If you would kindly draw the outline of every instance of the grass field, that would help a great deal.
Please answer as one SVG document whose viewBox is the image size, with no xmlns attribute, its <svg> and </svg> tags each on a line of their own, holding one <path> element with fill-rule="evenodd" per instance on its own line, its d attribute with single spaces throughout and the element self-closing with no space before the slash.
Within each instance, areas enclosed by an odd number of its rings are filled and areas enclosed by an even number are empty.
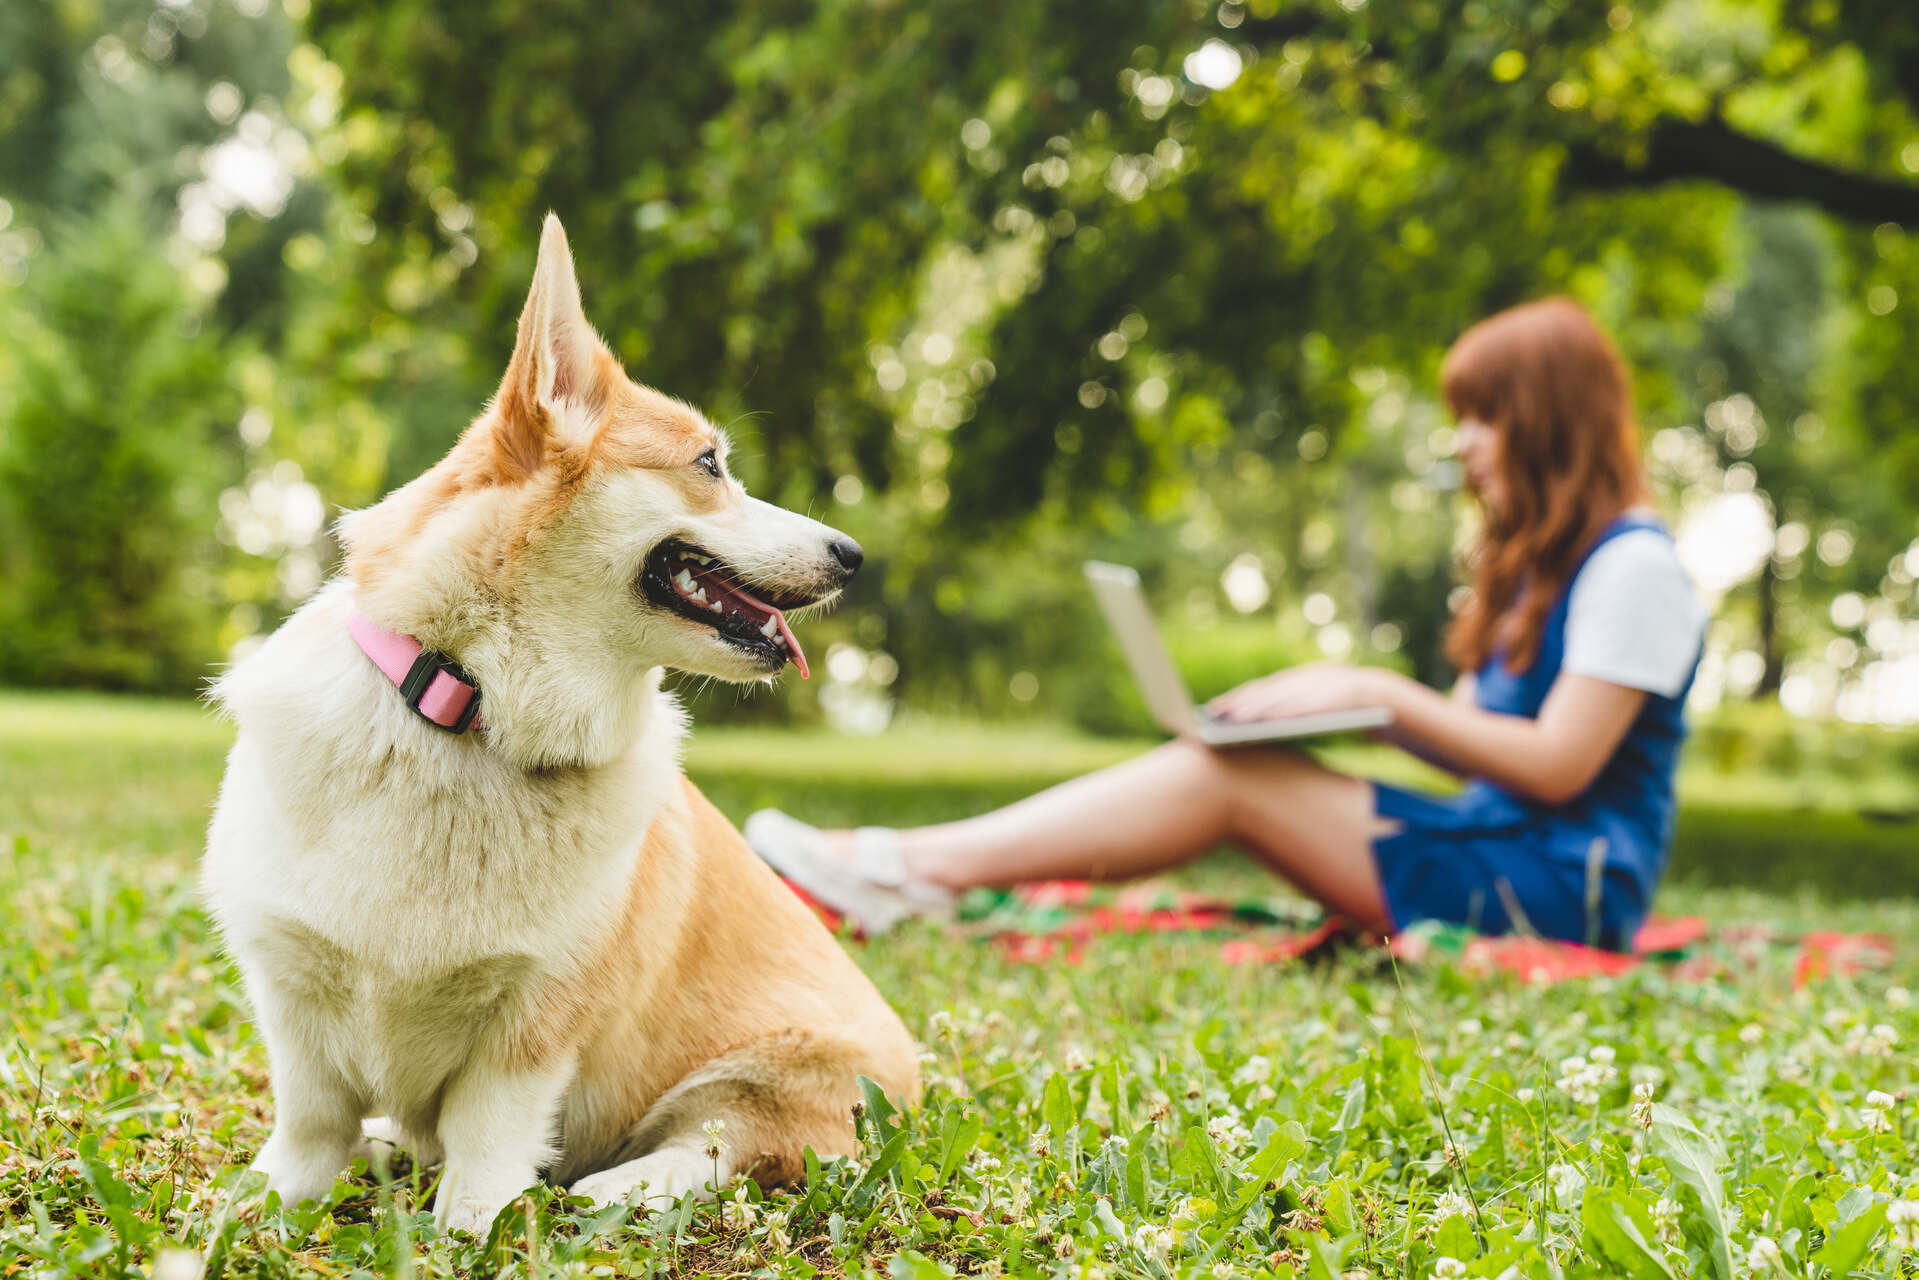
<svg viewBox="0 0 1919 1280">
<path fill-rule="evenodd" d="M 10 927 L 1 948 L 0 1275 L 235 1275 L 973 1274 L 1167 1276 L 1901 1276 L 1919 1255 L 1919 1129 L 1911 1114 L 1914 961 L 1913 830 L 1814 805 L 1791 780 L 1688 778 L 1689 827 L 1663 907 L 1796 928 L 1881 929 L 1900 942 L 1892 970 L 1794 986 L 1790 951 L 1760 947 L 1721 980 L 1681 981 L 1653 968 L 1621 978 L 1537 989 L 1436 965 L 1396 971 L 1359 955 L 1319 968 L 1226 966 L 1216 939 L 1172 936 L 1105 939 L 1078 966 L 1017 965 L 971 937 L 926 925 L 854 950 L 927 1049 L 928 1100 L 904 1118 L 869 1108 L 865 1159 L 824 1169 L 806 1192 L 640 1218 L 533 1191 L 482 1240 L 434 1237 L 428 1174 L 347 1177 L 320 1208 L 264 1206 L 244 1195 L 242 1171 L 268 1130 L 264 1054 L 195 899 L 195 858 L 229 732 L 190 704 L 0 694 L 0 890 Z M 905 821 L 955 816 L 1126 754 L 1137 744 L 931 725 L 868 741 L 739 730 L 698 735 L 688 769 L 732 816 L 770 802 L 822 820 Z M 1278 892 L 1236 863 L 1216 861 L 1197 874 L 1233 892 Z M 1826 883 L 1838 896 L 1732 888 L 1748 869 L 1764 884 Z"/>
</svg>

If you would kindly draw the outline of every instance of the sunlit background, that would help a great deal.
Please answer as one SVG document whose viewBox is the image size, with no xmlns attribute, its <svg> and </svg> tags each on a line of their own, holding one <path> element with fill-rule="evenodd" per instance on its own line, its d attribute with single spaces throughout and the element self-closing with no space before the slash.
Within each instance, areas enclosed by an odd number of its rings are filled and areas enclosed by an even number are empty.
<svg viewBox="0 0 1919 1280">
<path fill-rule="evenodd" d="M 702 718 L 817 718 L 863 733 L 915 712 L 1061 720 L 1106 733 L 1145 725 L 1077 574 L 1088 554 L 1138 563 L 1199 693 L 1308 656 L 1385 662 L 1444 683 L 1438 645 L 1472 519 L 1434 371 L 1456 333 L 1499 306 L 1558 290 L 1579 296 L 1618 337 L 1636 371 L 1647 459 L 1686 566 L 1717 612 L 1694 700 L 1708 720 L 1753 708 L 1810 726 L 1919 724 L 1919 387 L 1912 370 L 1919 127 L 1871 5 L 1761 7 L 1697 0 L 1627 5 L 1271 3 L 1026 4 L 647 5 L 644 14 L 500 1 L 464 6 L 260 0 L 15 0 L 0 15 L 0 681 L 181 692 L 260 639 L 334 567 L 330 521 L 429 465 L 480 407 L 504 362 L 542 211 L 557 209 L 571 230 L 590 314 L 636 375 L 702 404 L 736 436 L 738 467 L 757 491 L 841 525 L 867 545 L 870 566 L 845 609 L 800 628 L 819 673 L 804 689 L 700 695 Z M 1813 167 L 1800 199 L 1770 200 L 1770 179 L 1695 141 L 1713 131 Z"/>
</svg>

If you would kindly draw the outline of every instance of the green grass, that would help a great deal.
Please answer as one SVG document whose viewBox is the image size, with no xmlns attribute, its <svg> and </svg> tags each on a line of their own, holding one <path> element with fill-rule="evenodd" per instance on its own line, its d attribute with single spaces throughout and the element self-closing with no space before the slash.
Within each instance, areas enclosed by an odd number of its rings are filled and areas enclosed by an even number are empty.
<svg viewBox="0 0 1919 1280">
<path fill-rule="evenodd" d="M 866 1157 L 745 1212 L 593 1213 L 542 1190 L 507 1212 L 486 1241 L 434 1237 L 423 1175 L 347 1177 L 321 1208 L 266 1207 L 241 1195 L 242 1171 L 268 1130 L 265 1056 L 195 899 L 195 860 L 230 732 L 191 705 L 74 696 L 0 695 L 0 892 L 9 926 L 1 946 L 0 1275 L 144 1275 L 169 1248 L 190 1250 L 218 1275 L 977 1274 L 1100 1276 L 1450 1274 L 1579 1277 L 1773 1274 L 1761 1239 L 1777 1244 L 1786 1275 L 1902 1275 L 1889 1204 L 1919 1195 L 1912 1150 L 1919 1132 L 1902 1097 L 1874 1113 L 1869 1094 L 1912 1088 L 1915 906 L 1883 892 L 1847 899 L 1724 887 L 1741 862 L 1675 855 L 1680 877 L 1661 905 L 1792 928 L 1880 929 L 1902 942 L 1892 970 L 1793 987 L 1790 950 L 1761 947 L 1718 981 L 1682 980 L 1655 968 L 1617 979 L 1537 989 L 1435 965 L 1393 972 L 1356 956 L 1319 968 L 1226 966 L 1215 938 L 1108 938 L 1076 965 L 1015 965 L 986 943 L 926 925 L 854 951 L 927 1048 L 928 1100 L 903 1119 L 868 1111 Z M 744 730 L 698 734 L 688 768 L 732 816 L 770 802 L 828 821 L 915 821 L 959 815 L 1130 753 L 1140 745 L 926 724 L 874 741 Z M 1830 886 L 1836 869 L 1912 848 L 1854 814 L 1806 809 L 1784 779 L 1752 798 L 1750 782 L 1689 778 L 1689 822 L 1727 848 L 1779 850 L 1774 867 L 1805 867 Z M 1216 861 L 1201 874 L 1236 892 L 1279 892 L 1237 862 Z M 1658 1105 L 1640 1124 L 1630 1093 L 1633 1079 L 1655 1080 Z M 1381 757 L 1343 750 L 1342 762 L 1376 768 Z"/>
</svg>

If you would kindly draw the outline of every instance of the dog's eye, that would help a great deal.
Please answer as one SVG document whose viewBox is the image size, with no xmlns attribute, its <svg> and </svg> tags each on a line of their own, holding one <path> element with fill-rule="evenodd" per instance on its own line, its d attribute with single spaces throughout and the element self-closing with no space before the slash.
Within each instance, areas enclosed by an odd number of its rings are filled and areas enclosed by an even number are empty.
<svg viewBox="0 0 1919 1280">
<path fill-rule="evenodd" d="M 709 449 L 700 455 L 695 461 L 694 465 L 714 478 L 719 478 L 721 474 L 720 466 L 715 450 Z"/>
</svg>

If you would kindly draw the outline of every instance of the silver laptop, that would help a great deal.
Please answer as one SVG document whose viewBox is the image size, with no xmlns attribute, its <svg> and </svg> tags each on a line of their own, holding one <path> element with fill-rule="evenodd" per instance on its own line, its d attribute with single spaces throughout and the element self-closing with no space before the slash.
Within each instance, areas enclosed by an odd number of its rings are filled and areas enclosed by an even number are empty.
<svg viewBox="0 0 1919 1280">
<path fill-rule="evenodd" d="M 1390 711 L 1377 707 L 1242 723 L 1215 718 L 1194 704 L 1187 687 L 1160 638 L 1133 568 L 1090 560 L 1083 568 L 1134 676 L 1145 704 L 1157 723 L 1171 734 L 1193 736 L 1212 746 L 1227 746 L 1263 743 L 1381 727 L 1391 722 Z"/>
</svg>

